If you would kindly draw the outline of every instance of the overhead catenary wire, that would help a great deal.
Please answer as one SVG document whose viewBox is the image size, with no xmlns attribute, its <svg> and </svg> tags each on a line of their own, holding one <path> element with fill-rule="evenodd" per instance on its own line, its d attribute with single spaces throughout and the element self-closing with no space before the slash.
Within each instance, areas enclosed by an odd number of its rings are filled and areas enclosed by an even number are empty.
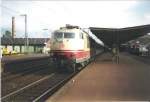
<svg viewBox="0 0 150 102">
<path fill-rule="evenodd" d="M 11 11 L 11 14 L 12 12 L 16 14 L 20 14 L 20 12 L 10 8 L 0 4 L 0 8 L 1 7 L 10 11 Z"/>
</svg>

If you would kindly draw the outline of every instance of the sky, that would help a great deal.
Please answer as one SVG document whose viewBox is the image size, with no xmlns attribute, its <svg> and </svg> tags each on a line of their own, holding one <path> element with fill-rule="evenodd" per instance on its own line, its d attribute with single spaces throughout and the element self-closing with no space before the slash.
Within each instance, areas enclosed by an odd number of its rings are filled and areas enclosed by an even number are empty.
<svg viewBox="0 0 150 102">
<path fill-rule="evenodd" d="M 3 0 L 0 6 L 2 10 L 2 14 L 1 15 L 2 19 L 2 23 L 1 27 L 3 31 L 7 29 L 11 30 L 11 19 L 13 15 L 15 17 L 15 21 L 16 37 L 24 37 L 24 17 L 19 15 L 23 14 L 27 14 L 27 24 L 28 36 L 31 37 L 49 37 L 51 32 L 54 30 L 66 25 L 67 24 L 77 25 L 83 28 L 95 27 L 110 28 L 121 28 L 135 26 L 141 25 L 150 24 L 150 1 L 135 0 L 129 1 L 130 0 L 124 1 L 120 1 L 116 0 L 110 1 L 109 0 L 103 1 L 105 0 L 99 1 L 13 1 L 8 1 Z M 43 30 L 43 29 L 47 29 L 48 30 Z"/>
</svg>

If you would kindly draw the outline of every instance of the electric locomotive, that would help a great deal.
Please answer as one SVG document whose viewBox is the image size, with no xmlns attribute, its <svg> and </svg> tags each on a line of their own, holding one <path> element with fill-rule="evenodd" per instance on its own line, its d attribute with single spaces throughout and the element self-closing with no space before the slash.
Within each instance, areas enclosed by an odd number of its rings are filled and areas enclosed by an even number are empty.
<svg viewBox="0 0 150 102">
<path fill-rule="evenodd" d="M 90 46 L 89 37 L 87 33 L 77 26 L 66 25 L 66 27 L 62 27 L 58 30 L 54 31 L 54 32 L 51 37 L 50 48 L 51 49 L 50 54 L 51 57 L 58 67 L 58 68 L 62 68 L 60 67 L 64 66 L 66 67 L 63 67 L 68 69 L 66 70 L 73 71 L 79 70 L 77 69 L 82 67 L 77 67 L 77 65 L 81 65 L 82 66 L 86 65 L 89 61 L 90 57 Z"/>
</svg>

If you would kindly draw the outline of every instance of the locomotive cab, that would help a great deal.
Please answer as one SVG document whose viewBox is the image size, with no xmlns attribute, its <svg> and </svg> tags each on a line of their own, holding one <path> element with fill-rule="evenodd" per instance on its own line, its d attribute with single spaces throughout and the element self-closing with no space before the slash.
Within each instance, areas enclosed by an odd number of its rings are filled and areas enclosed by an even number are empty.
<svg viewBox="0 0 150 102">
<path fill-rule="evenodd" d="M 75 30 L 73 30 L 75 31 L 71 30 L 67 31 L 69 30 L 65 31 L 61 30 L 62 31 L 55 31 L 52 36 L 52 40 L 51 43 L 53 46 L 51 47 L 52 51 L 60 50 L 58 51 L 63 50 L 80 50 L 84 49 L 83 46 L 83 42 L 84 44 L 83 39 L 80 39 L 78 32 L 79 34 L 79 32 Z"/>
</svg>

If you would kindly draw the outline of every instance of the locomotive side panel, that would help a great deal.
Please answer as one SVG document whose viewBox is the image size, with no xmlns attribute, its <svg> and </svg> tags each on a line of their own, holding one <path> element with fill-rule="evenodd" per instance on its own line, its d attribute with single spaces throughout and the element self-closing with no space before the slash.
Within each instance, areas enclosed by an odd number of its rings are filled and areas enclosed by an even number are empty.
<svg viewBox="0 0 150 102">
<path fill-rule="evenodd" d="M 80 38 L 81 39 L 82 39 L 84 44 L 83 45 L 83 49 L 79 55 L 76 55 L 80 57 L 77 57 L 77 63 L 85 62 L 86 61 L 90 59 L 90 51 L 89 42 L 88 35 L 85 33 L 81 31 L 79 34 Z"/>
</svg>

